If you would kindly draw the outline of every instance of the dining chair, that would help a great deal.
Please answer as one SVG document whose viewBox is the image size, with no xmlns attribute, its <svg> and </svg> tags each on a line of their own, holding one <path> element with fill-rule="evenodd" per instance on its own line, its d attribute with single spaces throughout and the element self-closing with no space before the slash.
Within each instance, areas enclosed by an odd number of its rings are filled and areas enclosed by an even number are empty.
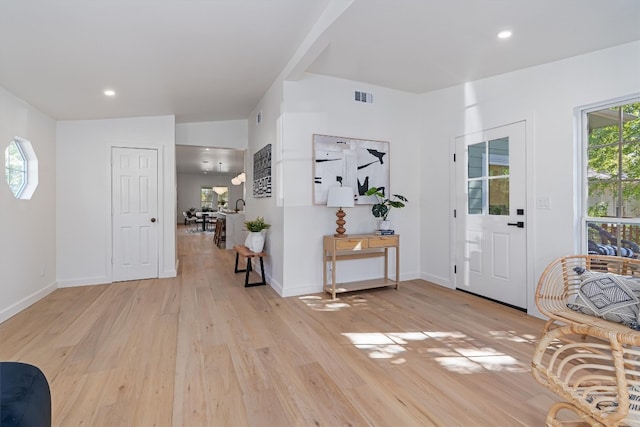
<svg viewBox="0 0 640 427">
<path fill-rule="evenodd" d="M 226 241 L 226 221 L 222 219 L 217 219 L 215 226 L 214 239 L 213 239 L 216 246 L 220 247 L 221 243 Z"/>
<path fill-rule="evenodd" d="M 217 222 L 217 218 L 214 216 L 210 214 L 211 215 L 207 215 L 206 220 L 206 227 L 207 231 L 213 231 L 215 230 L 215 226 Z"/>
</svg>

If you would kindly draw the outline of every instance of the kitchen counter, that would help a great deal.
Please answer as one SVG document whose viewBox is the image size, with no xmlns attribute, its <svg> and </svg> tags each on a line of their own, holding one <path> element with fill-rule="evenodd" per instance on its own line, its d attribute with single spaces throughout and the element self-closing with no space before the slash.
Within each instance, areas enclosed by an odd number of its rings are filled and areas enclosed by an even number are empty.
<svg viewBox="0 0 640 427">
<path fill-rule="evenodd" d="M 244 225 L 245 220 L 245 216 L 244 212 L 234 213 L 236 212 L 217 212 L 218 218 L 225 220 L 226 239 L 225 248 L 228 249 L 232 249 L 234 245 L 243 245 L 247 235 L 247 232 Z"/>
</svg>

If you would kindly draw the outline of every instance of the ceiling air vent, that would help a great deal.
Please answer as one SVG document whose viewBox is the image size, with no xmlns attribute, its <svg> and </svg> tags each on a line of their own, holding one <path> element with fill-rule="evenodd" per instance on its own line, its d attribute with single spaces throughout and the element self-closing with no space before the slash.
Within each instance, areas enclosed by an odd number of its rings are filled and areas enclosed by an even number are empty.
<svg viewBox="0 0 640 427">
<path fill-rule="evenodd" d="M 259 111 L 256 117 L 256 123 L 259 124 L 262 122 L 262 111 Z"/>
<path fill-rule="evenodd" d="M 373 103 L 373 94 L 367 92 L 355 91 L 355 101 L 360 102 L 369 103 Z"/>
</svg>

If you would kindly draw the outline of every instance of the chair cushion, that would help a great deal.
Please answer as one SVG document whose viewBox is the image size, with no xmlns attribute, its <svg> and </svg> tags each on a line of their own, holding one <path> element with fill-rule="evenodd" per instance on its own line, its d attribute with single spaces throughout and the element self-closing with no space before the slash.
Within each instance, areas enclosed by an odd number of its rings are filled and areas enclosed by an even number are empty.
<svg viewBox="0 0 640 427">
<path fill-rule="evenodd" d="M 601 272 L 594 272 L 587 270 L 583 270 L 580 275 L 582 281 L 574 302 L 566 304 L 571 309 L 585 314 L 602 318 L 611 321 L 624 324 L 633 329 L 640 330 L 640 323 L 638 318 L 640 311 L 640 278 Z"/>
</svg>

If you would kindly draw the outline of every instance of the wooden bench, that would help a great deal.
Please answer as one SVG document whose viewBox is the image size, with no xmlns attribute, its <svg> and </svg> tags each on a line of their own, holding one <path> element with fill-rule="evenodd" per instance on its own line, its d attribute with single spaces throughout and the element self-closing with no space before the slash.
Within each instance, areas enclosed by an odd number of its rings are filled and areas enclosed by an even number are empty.
<svg viewBox="0 0 640 427">
<path fill-rule="evenodd" d="M 566 305 L 574 302 L 583 280 L 580 273 L 583 268 L 592 272 L 612 273 L 624 276 L 640 277 L 640 260 L 621 257 L 594 255 L 575 255 L 557 259 L 548 266 L 539 279 L 535 297 L 539 310 L 549 318 L 543 329 L 543 333 L 532 360 L 532 373 L 535 379 L 566 400 L 552 406 L 547 416 L 546 426 L 564 426 L 558 419 L 559 411 L 566 410 L 577 415 L 581 421 L 593 426 L 640 426 L 640 332 L 625 325 L 572 310 Z"/>
<path fill-rule="evenodd" d="M 235 245 L 234 250 L 236 251 L 235 264 L 234 272 L 237 273 L 241 272 L 245 272 L 245 281 L 244 286 L 248 287 L 266 285 L 264 269 L 263 258 L 267 255 L 264 251 L 257 253 L 253 252 L 244 245 Z M 260 265 L 261 269 L 261 282 L 249 283 L 249 275 L 252 270 L 251 258 L 259 258 Z M 238 269 L 239 258 L 240 256 L 245 257 L 247 261 L 246 269 Z"/>
</svg>

